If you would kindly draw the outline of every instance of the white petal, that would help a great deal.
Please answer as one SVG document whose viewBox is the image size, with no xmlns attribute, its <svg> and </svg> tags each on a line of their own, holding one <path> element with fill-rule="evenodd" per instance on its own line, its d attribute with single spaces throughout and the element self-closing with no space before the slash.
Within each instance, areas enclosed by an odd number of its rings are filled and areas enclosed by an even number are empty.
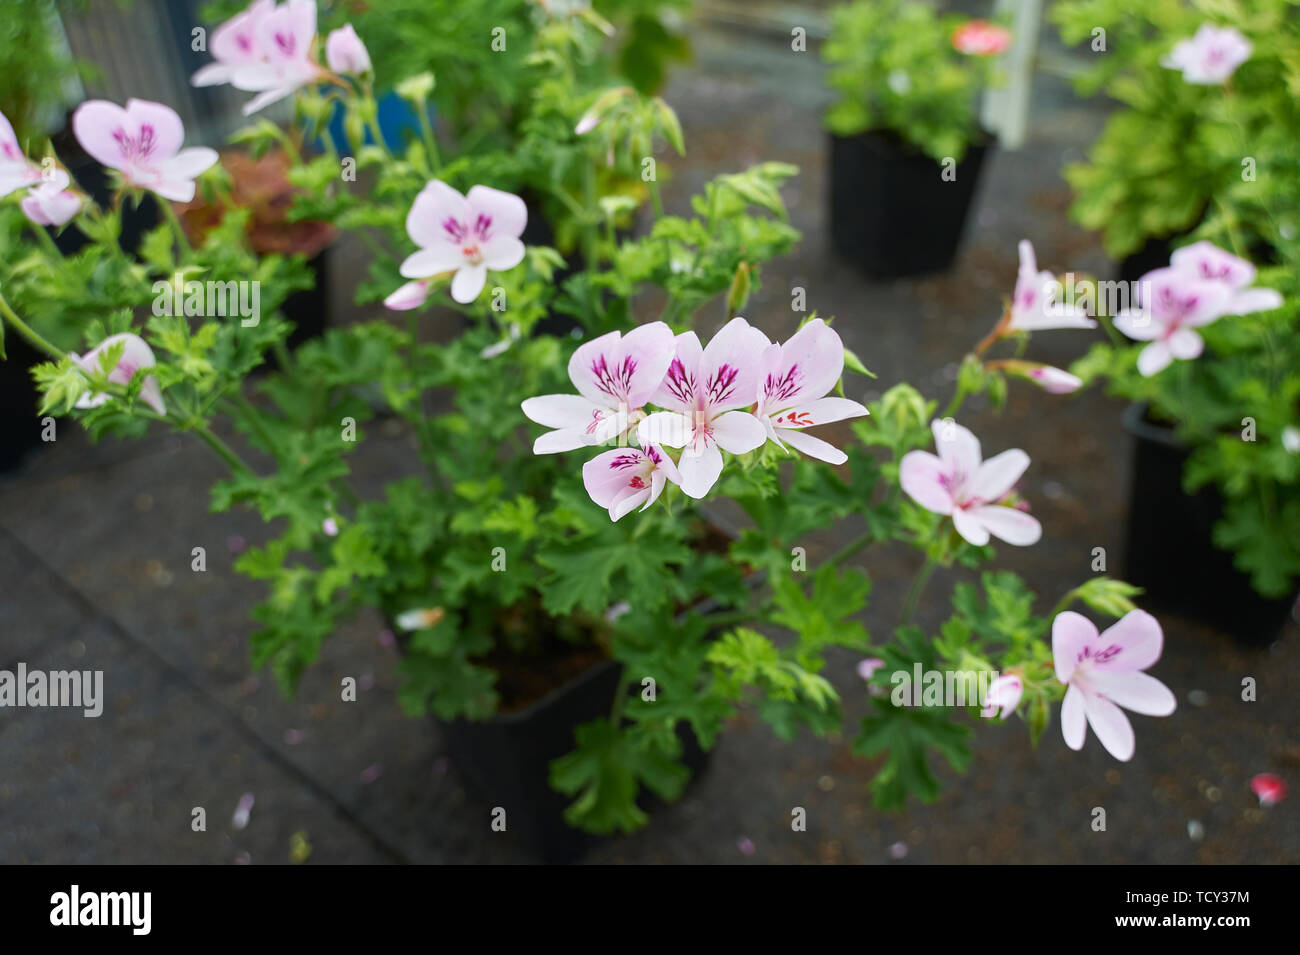
<svg viewBox="0 0 1300 955">
<path fill-rule="evenodd" d="M 1041 537 L 1041 525 L 1034 517 L 1013 507 L 994 505 L 986 505 L 971 509 L 970 513 L 989 533 L 1014 546 L 1028 546 L 1038 542 Z"/>
<path fill-rule="evenodd" d="M 976 515 L 962 508 L 955 508 L 952 514 L 954 525 L 959 534 L 972 545 L 982 546 L 988 543 L 990 535 L 988 530 Z"/>
<path fill-rule="evenodd" d="M 1060 715 L 1062 734 L 1067 746 L 1076 751 L 1082 748 L 1086 734 L 1086 719 L 1084 707 L 1083 692 L 1074 686 L 1068 686 L 1063 700 Z"/>
<path fill-rule="evenodd" d="M 823 440 L 798 430 L 788 429 L 781 429 L 780 433 L 791 446 L 808 456 L 835 465 L 843 465 L 847 460 L 847 456 L 844 452 Z"/>
<path fill-rule="evenodd" d="M 466 304 L 476 300 L 485 285 L 487 272 L 483 265 L 473 265 L 465 264 L 460 267 L 453 278 L 451 286 L 451 297 L 460 304 Z"/>
<path fill-rule="evenodd" d="M 1158 679 L 1140 671 L 1118 672 L 1095 670 L 1088 677 L 1089 685 L 1117 705 L 1137 713 L 1154 716 L 1168 716 L 1176 710 L 1176 698 L 1170 689 Z"/>
<path fill-rule="evenodd" d="M 742 454 L 760 447 L 767 439 L 766 429 L 753 415 L 738 411 L 732 411 L 720 415 L 711 422 L 714 439 L 721 448 L 733 454 Z"/>
<path fill-rule="evenodd" d="M 1139 357 L 1137 365 L 1140 374 L 1146 377 L 1150 377 L 1165 369 L 1173 360 L 1173 355 L 1166 343 L 1159 341 L 1154 341 L 1143 349 Z"/>
<path fill-rule="evenodd" d="M 715 446 L 710 445 L 697 454 L 683 453 L 678 463 L 678 468 L 682 478 L 681 487 L 688 496 L 698 499 L 705 497 L 714 485 L 721 473 L 723 466 L 723 459 L 720 450 Z"/>
<path fill-rule="evenodd" d="M 1019 449 L 1009 449 L 981 463 L 967 487 L 967 492 L 985 502 L 995 502 L 1003 498 L 1020 479 L 1030 464 L 1030 459 L 1024 451 Z"/>
<path fill-rule="evenodd" d="M 526 417 L 538 424 L 557 429 L 571 428 L 582 429 L 587 427 L 601 409 L 583 396 L 564 394 L 554 394 L 529 398 L 521 403 L 521 408 Z"/>
<path fill-rule="evenodd" d="M 1121 709 L 1108 699 L 1085 691 L 1083 695 L 1084 709 L 1089 724 L 1105 748 L 1112 756 L 1121 761 L 1131 760 L 1135 750 L 1135 738 L 1131 724 Z"/>
</svg>

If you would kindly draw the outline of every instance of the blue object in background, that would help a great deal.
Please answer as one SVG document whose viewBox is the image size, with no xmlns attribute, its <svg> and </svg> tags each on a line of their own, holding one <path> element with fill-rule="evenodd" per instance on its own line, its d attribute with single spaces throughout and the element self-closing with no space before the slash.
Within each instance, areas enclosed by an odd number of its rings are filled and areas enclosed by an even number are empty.
<svg viewBox="0 0 1300 955">
<path fill-rule="evenodd" d="M 421 138 L 419 118 L 410 104 L 395 92 L 390 91 L 379 98 L 377 117 L 381 135 L 389 149 L 400 151 L 409 135 L 417 139 Z M 353 154 L 356 150 L 354 145 L 348 142 L 343 122 L 344 108 L 342 102 L 335 102 L 328 128 L 333 139 L 342 154 Z M 368 127 L 365 132 L 365 143 L 374 143 L 372 132 Z M 326 146 L 323 140 L 319 138 L 313 144 L 317 150 L 324 150 Z M 431 104 L 427 109 L 431 127 L 434 119 L 434 110 Z"/>
</svg>

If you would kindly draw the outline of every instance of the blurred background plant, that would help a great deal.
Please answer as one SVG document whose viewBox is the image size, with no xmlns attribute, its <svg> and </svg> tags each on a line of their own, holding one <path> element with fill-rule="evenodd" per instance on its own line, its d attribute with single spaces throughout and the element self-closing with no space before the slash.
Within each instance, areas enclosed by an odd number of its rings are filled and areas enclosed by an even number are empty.
<svg viewBox="0 0 1300 955">
<path fill-rule="evenodd" d="M 829 66 L 828 83 L 838 96 L 826 114 L 826 124 L 833 134 L 847 137 L 870 130 L 881 130 L 916 148 L 937 161 L 947 157 L 960 161 L 970 144 L 984 137 L 979 121 L 979 93 L 995 78 L 993 48 L 982 53 L 962 53 L 954 44 L 954 34 L 971 20 L 962 15 L 939 15 L 932 6 L 917 0 L 861 0 L 830 9 L 830 32 L 821 52 Z"/>
</svg>

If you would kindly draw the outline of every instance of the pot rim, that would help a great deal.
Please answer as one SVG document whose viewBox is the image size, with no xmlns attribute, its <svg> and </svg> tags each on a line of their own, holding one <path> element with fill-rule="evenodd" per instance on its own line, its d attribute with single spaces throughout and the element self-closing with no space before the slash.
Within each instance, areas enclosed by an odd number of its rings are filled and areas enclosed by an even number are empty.
<svg viewBox="0 0 1300 955">
<path fill-rule="evenodd" d="M 1150 405 L 1146 402 L 1131 402 L 1122 413 L 1121 420 L 1124 429 L 1136 438 L 1183 451 L 1188 447 L 1184 442 L 1177 438 L 1172 427 L 1153 424 L 1144 418 Z"/>
</svg>

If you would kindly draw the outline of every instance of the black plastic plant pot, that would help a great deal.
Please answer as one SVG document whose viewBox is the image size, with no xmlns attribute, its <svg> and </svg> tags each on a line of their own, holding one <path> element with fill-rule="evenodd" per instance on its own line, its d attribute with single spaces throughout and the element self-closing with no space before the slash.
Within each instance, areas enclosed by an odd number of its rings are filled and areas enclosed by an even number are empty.
<svg viewBox="0 0 1300 955">
<path fill-rule="evenodd" d="M 904 142 L 873 130 L 851 137 L 831 136 L 831 164 L 829 194 L 832 243 L 836 252 L 872 279 L 891 279 L 941 272 L 948 268 L 956 257 L 989 144 L 988 139 L 972 144 L 955 168 L 955 178 L 944 179 L 942 165 Z"/>
<path fill-rule="evenodd" d="M 563 812 L 573 799 L 552 789 L 549 782 L 550 763 L 575 749 L 575 727 L 608 715 L 619 683 L 621 664 L 609 659 L 592 667 L 524 709 L 481 721 L 438 721 L 452 762 L 490 807 L 505 809 L 507 829 L 544 864 L 572 863 L 592 847 L 596 838 L 567 824 Z M 709 759 L 688 727 L 683 724 L 677 729 L 684 746 L 683 761 L 695 778 Z M 654 797 L 645 796 L 644 809 Z"/>
<path fill-rule="evenodd" d="M 6 360 L 0 360 L 0 473 L 14 470 L 20 465 L 25 455 L 41 443 L 41 426 L 38 414 L 38 391 L 30 373 L 30 368 L 46 359 L 10 330 L 5 337 Z"/>
<path fill-rule="evenodd" d="M 294 330 L 286 341 L 291 350 L 311 339 L 321 336 L 329 324 L 330 313 L 329 276 L 330 248 L 326 247 L 306 262 L 314 278 L 312 287 L 294 292 L 285 298 L 280 310 L 285 319 L 293 324 Z"/>
<path fill-rule="evenodd" d="M 1217 490 L 1209 486 L 1190 496 L 1182 491 L 1182 474 L 1190 450 L 1175 438 L 1172 429 L 1151 422 L 1146 415 L 1146 405 L 1133 404 L 1123 414 L 1124 428 L 1134 437 L 1135 447 L 1123 578 L 1145 590 L 1143 600 L 1156 607 L 1209 623 L 1247 645 L 1265 647 L 1276 640 L 1295 608 L 1294 596 L 1281 599 L 1262 598 L 1252 587 L 1248 576 L 1234 568 L 1231 553 L 1217 548 L 1212 542 L 1212 528 L 1222 515 L 1222 500 Z"/>
</svg>

